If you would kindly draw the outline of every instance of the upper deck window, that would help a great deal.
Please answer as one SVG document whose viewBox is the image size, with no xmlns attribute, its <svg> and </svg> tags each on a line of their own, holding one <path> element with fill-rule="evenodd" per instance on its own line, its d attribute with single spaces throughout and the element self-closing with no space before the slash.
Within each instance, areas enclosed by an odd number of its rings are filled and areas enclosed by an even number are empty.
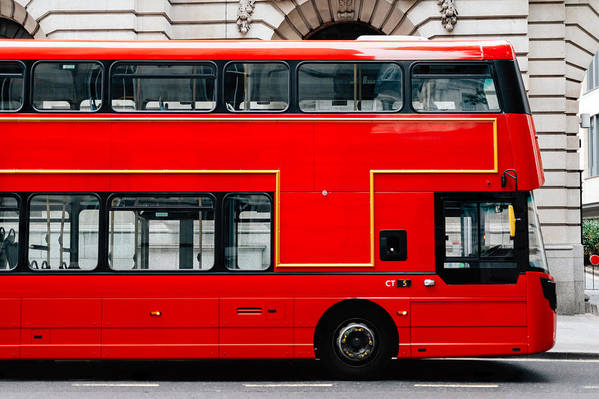
<svg viewBox="0 0 599 399">
<path fill-rule="evenodd" d="M 103 66 L 97 62 L 39 62 L 34 65 L 33 73 L 32 94 L 33 107 L 38 110 L 47 111 L 80 111 L 84 112 L 95 111 L 101 107 L 103 82 Z"/>
<path fill-rule="evenodd" d="M 286 64 L 278 62 L 254 62 L 250 63 L 232 62 L 226 65 L 224 73 L 224 97 L 227 110 L 236 112 L 275 111 L 284 111 L 289 105 L 289 68 Z"/>
<path fill-rule="evenodd" d="M 23 64 L 15 62 L 0 62 L 0 111 L 16 111 L 20 109 L 23 103 L 24 86 L 23 84 L 24 68 Z"/>
<path fill-rule="evenodd" d="M 121 112 L 186 112 L 192 111 L 210 112 L 216 105 L 216 67 L 210 63 L 165 62 L 157 63 L 144 63 L 118 63 L 111 69 L 111 104 L 114 111 Z"/>
<path fill-rule="evenodd" d="M 483 64 L 478 65 L 452 64 L 418 64 L 412 69 L 412 105 L 415 110 L 421 112 L 499 112 L 500 108 L 497 94 L 491 70 L 489 65 Z"/>
<path fill-rule="evenodd" d="M 391 112 L 400 110 L 402 106 L 402 71 L 399 65 L 392 63 L 372 63 L 304 63 L 299 66 L 298 74 L 299 108 L 305 112 Z"/>
</svg>

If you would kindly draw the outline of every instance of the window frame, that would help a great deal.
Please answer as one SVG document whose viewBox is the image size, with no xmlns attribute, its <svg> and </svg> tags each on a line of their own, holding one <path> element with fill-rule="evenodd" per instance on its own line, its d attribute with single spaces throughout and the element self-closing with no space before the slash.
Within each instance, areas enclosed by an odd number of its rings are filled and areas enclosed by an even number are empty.
<svg viewBox="0 0 599 399">
<path fill-rule="evenodd" d="M 245 192 L 228 192 L 222 197 L 220 214 L 222 221 L 220 224 L 222 227 L 222 233 L 221 250 L 223 258 L 222 259 L 222 272 L 229 274 L 264 274 L 274 272 L 275 254 L 275 206 L 276 206 L 274 198 L 269 192 Z M 240 269 L 231 269 L 227 267 L 225 254 L 227 243 L 226 235 L 229 230 L 230 222 L 225 214 L 226 202 L 229 197 L 238 195 L 262 195 L 268 198 L 271 204 L 270 215 L 270 262 L 268 267 L 260 270 Z"/>
<path fill-rule="evenodd" d="M 355 60 L 351 61 L 345 60 L 301 60 L 295 67 L 295 90 L 296 96 L 295 100 L 297 105 L 297 113 L 310 115 L 329 114 L 368 115 L 369 114 L 393 114 L 405 112 L 408 108 L 406 108 L 406 101 L 408 92 L 406 84 L 411 82 L 406 79 L 407 75 L 403 63 L 411 61 L 405 60 L 402 62 L 395 60 Z M 300 69 L 303 64 L 359 64 L 357 63 L 368 64 L 395 64 L 400 68 L 402 85 L 401 90 L 402 105 L 398 110 L 384 111 L 368 111 L 350 112 L 342 111 L 312 112 L 302 110 L 300 106 L 300 97 L 299 93 L 300 89 L 300 82 L 299 75 Z"/>
<path fill-rule="evenodd" d="M 21 268 L 19 264 L 15 270 L 28 272 L 30 274 L 41 274 L 45 273 L 62 275 L 73 274 L 85 274 L 96 273 L 102 269 L 103 250 L 102 243 L 102 232 L 103 202 L 99 193 L 95 192 L 45 192 L 32 192 L 28 193 L 26 203 L 26 219 L 25 221 L 27 242 L 24 249 L 25 253 L 23 268 Z M 41 269 L 41 264 L 39 269 L 31 269 L 29 255 L 30 248 L 30 236 L 31 220 L 30 211 L 32 199 L 39 195 L 58 196 L 90 196 L 95 197 L 98 201 L 98 232 L 97 255 L 97 261 L 95 266 L 90 269 Z"/>
<path fill-rule="evenodd" d="M 17 113 L 21 111 L 24 107 L 26 103 L 27 99 L 25 98 L 27 81 L 28 81 L 27 76 L 27 65 L 21 60 L 4 59 L 0 61 L 1 64 L 7 64 L 14 63 L 19 65 L 23 68 L 22 81 L 23 79 L 22 88 L 22 100 L 19 108 L 14 110 L 0 110 L 0 113 Z"/>
<path fill-rule="evenodd" d="M 228 60 L 222 67 L 222 83 L 220 87 L 222 98 L 222 105 L 225 113 L 236 114 L 250 114 L 254 113 L 259 114 L 273 114 L 286 113 L 291 108 L 292 100 L 292 69 L 288 61 L 289 60 Z M 287 87 L 287 106 L 281 110 L 249 110 L 245 111 L 239 110 L 228 110 L 225 93 L 226 92 L 225 77 L 228 65 L 235 63 L 248 64 L 282 64 L 286 66 L 288 72 Z M 297 65 L 294 69 L 297 70 Z"/>
<path fill-rule="evenodd" d="M 590 116 L 590 125 L 588 129 L 588 138 L 587 142 L 588 146 L 587 152 L 588 160 L 587 165 L 588 169 L 588 174 L 587 178 L 591 178 L 599 176 L 599 128 L 598 124 L 599 120 L 599 113 L 594 115 Z"/>
<path fill-rule="evenodd" d="M 446 284 L 457 285 L 473 284 L 477 285 L 500 284 L 516 284 L 520 275 L 529 269 L 528 256 L 527 191 L 517 192 L 435 192 L 434 220 L 435 226 L 435 268 L 436 272 Z M 514 268 L 444 268 L 447 261 L 446 250 L 446 231 L 444 210 L 446 201 L 457 201 L 467 203 L 477 203 L 510 202 L 514 207 L 516 222 L 516 235 L 514 239 Z M 463 257 L 464 261 L 470 261 L 480 262 L 482 258 L 479 253 L 476 259 Z M 490 257 L 488 261 L 498 260 Z M 460 257 L 449 257 L 454 260 Z"/>
<path fill-rule="evenodd" d="M 105 206 L 106 229 L 105 242 L 102 249 L 105 253 L 105 271 L 109 273 L 120 274 L 131 274 L 135 275 L 148 274 L 182 275 L 187 274 L 207 274 L 219 271 L 219 266 L 217 262 L 218 257 L 217 254 L 221 249 L 219 246 L 219 241 L 220 227 L 217 222 L 220 212 L 218 208 L 218 198 L 211 192 L 112 192 L 106 197 Z M 115 269 L 111 267 L 108 255 L 110 251 L 110 212 L 116 209 L 111 205 L 114 198 L 123 197 L 188 197 L 192 198 L 205 196 L 213 200 L 214 224 L 214 258 L 212 266 L 208 269 L 175 269 L 171 270 L 141 269 Z M 141 209 L 139 208 L 128 208 L 120 208 L 124 210 Z M 147 208 L 150 209 L 158 209 L 156 208 Z"/>
<path fill-rule="evenodd" d="M 464 114 L 468 115 L 473 114 L 501 114 L 505 113 L 505 103 L 502 96 L 502 88 L 499 84 L 497 76 L 497 72 L 492 61 L 452 61 L 442 60 L 440 61 L 418 61 L 411 63 L 409 70 L 409 77 L 408 81 L 410 86 L 409 89 L 409 109 L 412 113 L 421 114 L 435 114 L 439 115 L 452 114 Z M 498 103 L 500 109 L 497 111 L 486 110 L 488 111 L 468 111 L 464 110 L 456 111 L 432 111 L 416 110 L 413 105 L 413 99 L 412 86 L 414 74 L 414 69 L 419 65 L 436 65 L 459 66 L 476 66 L 485 65 L 490 69 L 491 78 L 494 82 Z M 462 74 L 465 76 L 469 75 L 474 76 L 480 76 L 482 75 L 470 74 Z"/>
<path fill-rule="evenodd" d="M 46 113 L 58 113 L 81 114 L 90 114 L 99 113 L 104 106 L 106 94 L 105 85 L 106 87 L 106 73 L 104 64 L 101 60 L 89 59 L 78 59 L 74 60 L 68 59 L 63 60 L 59 59 L 41 59 L 35 61 L 31 66 L 29 77 L 29 104 L 35 112 Z M 101 66 L 102 81 L 100 86 L 102 91 L 100 96 L 102 103 L 96 110 L 85 111 L 77 110 L 45 110 L 36 108 L 34 104 L 34 77 L 35 69 L 39 63 L 95 63 Z"/>
<path fill-rule="evenodd" d="M 108 86 L 107 104 L 109 112 L 122 115 L 135 114 L 180 114 L 204 114 L 214 112 L 218 106 L 219 100 L 219 69 L 217 63 L 212 60 L 128 60 L 122 59 L 124 60 L 111 61 L 108 73 L 107 88 Z M 164 111 L 144 110 L 134 110 L 130 112 L 118 111 L 113 108 L 112 103 L 112 87 L 113 69 L 120 64 L 147 64 L 151 65 L 164 64 L 189 64 L 187 65 L 202 63 L 209 64 L 214 67 L 214 97 L 214 106 L 209 110 L 168 110 Z"/>
</svg>

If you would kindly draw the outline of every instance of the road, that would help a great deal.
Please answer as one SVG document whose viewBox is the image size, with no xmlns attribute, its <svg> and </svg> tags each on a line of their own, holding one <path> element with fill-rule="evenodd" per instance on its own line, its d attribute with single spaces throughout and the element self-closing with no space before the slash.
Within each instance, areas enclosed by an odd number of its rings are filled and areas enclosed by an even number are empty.
<svg viewBox="0 0 599 399">
<path fill-rule="evenodd" d="M 439 360 L 397 361 L 378 380 L 364 381 L 341 381 L 328 379 L 319 361 L 288 362 L 284 361 L 126 362 L 0 362 L 0 398 L 111 398 L 263 398 L 358 398 L 362 399 L 411 397 L 426 398 L 496 398 L 501 397 L 522 399 L 523 395 L 544 398 L 563 398 L 566 394 L 599 398 L 599 357 L 577 358 L 562 358 L 543 357 L 537 358 Z"/>
</svg>

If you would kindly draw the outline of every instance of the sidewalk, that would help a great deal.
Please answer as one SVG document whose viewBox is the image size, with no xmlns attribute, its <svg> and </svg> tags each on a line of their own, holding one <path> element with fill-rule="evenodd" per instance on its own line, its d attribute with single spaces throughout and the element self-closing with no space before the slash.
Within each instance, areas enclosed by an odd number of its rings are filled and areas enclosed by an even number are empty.
<svg viewBox="0 0 599 399">
<path fill-rule="evenodd" d="M 595 354 L 599 355 L 599 315 L 587 313 L 588 314 L 574 315 L 572 316 L 558 315 L 557 323 L 556 344 L 548 353 L 578 353 Z"/>
</svg>

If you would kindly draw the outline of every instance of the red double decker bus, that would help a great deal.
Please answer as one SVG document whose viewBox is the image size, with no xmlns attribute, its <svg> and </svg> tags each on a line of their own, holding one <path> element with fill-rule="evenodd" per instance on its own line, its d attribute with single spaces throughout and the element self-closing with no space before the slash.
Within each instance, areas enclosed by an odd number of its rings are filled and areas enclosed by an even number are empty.
<svg viewBox="0 0 599 399">
<path fill-rule="evenodd" d="M 543 184 L 544 178 L 532 119 L 512 47 L 506 42 L 365 41 L 313 42 L 266 41 L 79 42 L 0 41 L 0 123 L 4 150 L 0 166 L 0 359 L 53 359 L 320 358 L 332 372 L 343 375 L 373 375 L 394 358 L 529 354 L 547 350 L 554 344 L 556 315 L 555 284 L 548 271 L 532 191 Z"/>
</svg>

